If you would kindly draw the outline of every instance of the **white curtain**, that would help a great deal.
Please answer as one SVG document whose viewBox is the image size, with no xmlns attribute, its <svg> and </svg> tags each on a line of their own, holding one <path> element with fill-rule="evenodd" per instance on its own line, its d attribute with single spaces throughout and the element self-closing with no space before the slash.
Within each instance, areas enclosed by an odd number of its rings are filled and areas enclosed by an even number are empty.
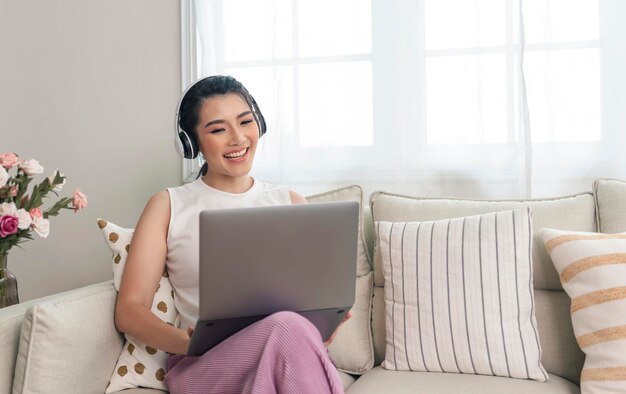
<svg viewBox="0 0 626 394">
<path fill-rule="evenodd" d="M 185 40 L 191 47 L 189 59 L 184 59 L 189 81 L 211 74 L 230 74 L 242 81 L 256 98 L 269 126 L 257 154 L 253 175 L 269 182 L 285 184 L 305 195 L 356 182 L 368 193 L 378 189 L 419 196 L 457 196 L 471 198 L 520 198 L 554 196 L 590 190 L 594 178 L 626 178 L 626 25 L 626 1 L 616 0 L 183 0 L 185 31 L 193 32 Z"/>
</svg>

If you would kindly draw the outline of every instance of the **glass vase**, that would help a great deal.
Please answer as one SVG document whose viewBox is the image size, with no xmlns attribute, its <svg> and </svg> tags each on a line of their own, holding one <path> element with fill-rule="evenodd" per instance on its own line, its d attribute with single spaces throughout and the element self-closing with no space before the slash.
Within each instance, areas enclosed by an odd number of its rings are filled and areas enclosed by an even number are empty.
<svg viewBox="0 0 626 394">
<path fill-rule="evenodd" d="M 19 303 L 18 289 L 16 277 L 7 269 L 8 254 L 4 254 L 0 256 L 0 308 L 2 308 L 13 305 Z"/>
</svg>

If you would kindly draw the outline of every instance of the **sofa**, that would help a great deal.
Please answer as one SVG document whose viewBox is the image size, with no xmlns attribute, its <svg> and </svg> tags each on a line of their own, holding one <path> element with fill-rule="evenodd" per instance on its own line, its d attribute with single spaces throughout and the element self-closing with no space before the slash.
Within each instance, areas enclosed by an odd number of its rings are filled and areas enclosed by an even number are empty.
<svg viewBox="0 0 626 394">
<path fill-rule="evenodd" d="M 466 216 L 526 207 L 532 210 L 532 227 L 535 232 L 544 227 L 581 231 L 613 233 L 626 231 L 626 182 L 599 178 L 593 185 L 593 191 L 562 197 L 521 201 L 495 201 L 448 198 L 421 198 L 382 192 L 373 193 L 362 207 L 361 235 L 357 271 L 357 288 L 354 317 L 344 327 L 330 349 L 331 356 L 336 363 L 347 393 L 531 393 L 580 393 L 580 375 L 585 356 L 577 345 L 570 316 L 570 299 L 563 289 L 556 271 L 541 241 L 535 236 L 532 247 L 533 267 L 534 306 L 541 349 L 541 362 L 550 377 L 547 382 L 472 374 L 386 370 L 380 366 L 385 357 L 385 286 L 374 226 L 374 221 L 424 221 Z M 115 329 L 113 321 L 114 304 L 117 294 L 111 280 L 66 292 L 30 301 L 0 310 L 0 393 L 104 393 L 124 344 L 124 336 Z M 360 187 L 348 188 L 309 197 L 309 201 L 326 201 L 336 199 L 356 199 L 363 202 Z M 154 389 L 137 388 L 124 391 L 129 393 L 160 392 Z"/>
</svg>

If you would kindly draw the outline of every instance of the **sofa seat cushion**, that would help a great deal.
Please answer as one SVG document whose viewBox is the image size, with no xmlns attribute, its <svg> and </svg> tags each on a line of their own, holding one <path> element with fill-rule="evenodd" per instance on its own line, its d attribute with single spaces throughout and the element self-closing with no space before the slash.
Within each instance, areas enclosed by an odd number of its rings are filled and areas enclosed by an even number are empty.
<svg viewBox="0 0 626 394">
<path fill-rule="evenodd" d="M 146 394 L 150 393 L 157 394 L 162 394 L 166 392 L 154 389 L 138 388 L 126 390 L 119 391 L 113 394 Z M 343 372 L 342 371 L 338 371 L 342 381 L 344 390 L 346 390 L 355 382 L 355 378 L 351 375 Z"/>
<path fill-rule="evenodd" d="M 573 383 L 550 373 L 548 382 L 542 383 L 530 380 L 515 379 L 500 377 L 451 373 L 423 372 L 393 371 L 386 370 L 380 367 L 376 367 L 362 376 L 348 388 L 347 394 L 389 393 L 398 394 L 408 393 L 415 394 L 439 394 L 463 392 L 465 394 L 525 394 L 529 393 L 538 394 L 580 394 L 580 388 Z"/>
</svg>

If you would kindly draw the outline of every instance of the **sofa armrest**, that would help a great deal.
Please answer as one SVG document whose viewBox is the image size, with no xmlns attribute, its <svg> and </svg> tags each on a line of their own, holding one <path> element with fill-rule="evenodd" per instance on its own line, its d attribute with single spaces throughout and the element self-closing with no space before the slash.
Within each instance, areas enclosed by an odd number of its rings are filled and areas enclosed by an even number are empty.
<svg viewBox="0 0 626 394">
<path fill-rule="evenodd" d="M 19 345 L 12 343 L 13 350 L 17 347 L 12 393 L 36 392 L 60 392 L 103 393 L 123 345 L 123 336 L 114 328 L 113 317 L 114 307 L 117 294 L 110 280 L 19 305 L 14 318 L 0 319 L 3 325 L 8 325 L 15 337 L 16 327 L 21 322 Z"/>
<path fill-rule="evenodd" d="M 31 301 L 0 309 L 0 393 L 10 393 L 14 376 L 14 368 L 18 350 L 21 327 L 24 316 L 27 310 L 40 300 Z"/>
</svg>

